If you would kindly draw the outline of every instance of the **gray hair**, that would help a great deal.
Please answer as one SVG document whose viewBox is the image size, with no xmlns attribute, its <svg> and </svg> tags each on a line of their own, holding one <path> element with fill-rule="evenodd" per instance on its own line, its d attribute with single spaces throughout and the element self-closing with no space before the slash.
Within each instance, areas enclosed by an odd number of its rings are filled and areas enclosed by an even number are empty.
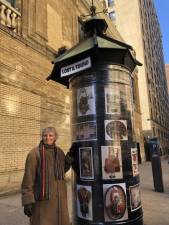
<svg viewBox="0 0 169 225">
<path fill-rule="evenodd" d="M 57 140 L 58 137 L 58 134 L 55 128 L 53 127 L 47 127 L 43 129 L 42 128 L 41 136 L 44 137 L 42 136 L 46 133 L 52 132 L 55 136 Z"/>
</svg>

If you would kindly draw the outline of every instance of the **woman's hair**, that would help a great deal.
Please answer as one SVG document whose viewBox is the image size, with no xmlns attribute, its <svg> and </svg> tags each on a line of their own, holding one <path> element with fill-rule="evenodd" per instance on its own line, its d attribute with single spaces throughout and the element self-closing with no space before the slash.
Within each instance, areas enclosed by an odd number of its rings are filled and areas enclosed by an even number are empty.
<svg viewBox="0 0 169 225">
<path fill-rule="evenodd" d="M 57 140 L 58 137 L 58 134 L 55 128 L 53 127 L 47 127 L 43 129 L 42 128 L 41 136 L 44 137 L 42 136 L 46 133 L 52 132 L 55 136 Z"/>
</svg>

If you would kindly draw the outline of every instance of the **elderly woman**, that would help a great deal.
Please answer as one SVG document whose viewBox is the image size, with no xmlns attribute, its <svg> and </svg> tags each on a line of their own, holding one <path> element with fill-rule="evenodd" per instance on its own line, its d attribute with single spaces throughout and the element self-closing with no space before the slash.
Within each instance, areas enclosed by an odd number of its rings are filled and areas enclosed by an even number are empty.
<svg viewBox="0 0 169 225">
<path fill-rule="evenodd" d="M 67 204 L 67 197 L 66 186 L 64 178 L 65 176 L 65 172 L 68 171 L 73 160 L 72 153 L 74 148 L 71 148 L 66 157 L 63 152 L 59 147 L 55 145 L 58 135 L 54 127 L 46 127 L 42 132 L 42 139 L 40 142 L 39 146 L 30 151 L 28 155 L 26 160 L 25 171 L 22 183 L 22 204 L 24 207 L 24 212 L 30 219 L 30 225 L 69 225 L 68 209 Z"/>
</svg>

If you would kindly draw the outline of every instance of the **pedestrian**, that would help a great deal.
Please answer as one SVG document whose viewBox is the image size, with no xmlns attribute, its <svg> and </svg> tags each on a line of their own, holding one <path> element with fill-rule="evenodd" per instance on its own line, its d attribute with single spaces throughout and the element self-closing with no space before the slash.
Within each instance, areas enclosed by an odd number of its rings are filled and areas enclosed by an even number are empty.
<svg viewBox="0 0 169 225">
<path fill-rule="evenodd" d="M 73 148 L 72 146 L 66 156 L 65 156 L 63 152 L 55 143 L 58 138 L 58 135 L 54 127 L 48 127 L 42 130 L 42 139 L 40 142 L 39 146 L 30 151 L 27 157 L 25 166 L 25 170 L 23 179 L 21 187 L 22 199 L 22 204 L 24 207 L 24 212 L 30 219 L 30 225 L 69 225 L 69 220 L 67 202 L 67 193 L 65 179 L 64 181 L 65 174 L 69 169 L 73 161 Z"/>
</svg>

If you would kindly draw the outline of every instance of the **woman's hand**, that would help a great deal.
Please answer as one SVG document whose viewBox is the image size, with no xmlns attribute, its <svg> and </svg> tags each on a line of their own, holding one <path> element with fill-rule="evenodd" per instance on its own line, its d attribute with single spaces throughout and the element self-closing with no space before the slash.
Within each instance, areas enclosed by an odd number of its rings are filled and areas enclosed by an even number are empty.
<svg viewBox="0 0 169 225">
<path fill-rule="evenodd" d="M 29 205 L 25 205 L 24 208 L 24 214 L 28 216 L 29 217 L 33 216 L 32 215 L 32 204 L 27 204 Z"/>
<path fill-rule="evenodd" d="M 70 156 L 73 157 L 75 156 L 75 152 L 79 151 L 78 150 L 78 146 L 79 147 L 78 143 L 74 142 L 74 144 L 73 142 L 69 150 L 69 152 Z"/>
<path fill-rule="evenodd" d="M 76 166 L 77 168 L 76 163 L 76 159 L 75 161 L 76 157 L 76 153 L 77 155 L 79 145 L 77 143 L 73 143 L 70 148 L 66 155 L 65 160 L 65 172 L 66 172 L 70 169 L 71 165 L 74 170 L 75 170 Z"/>
</svg>

